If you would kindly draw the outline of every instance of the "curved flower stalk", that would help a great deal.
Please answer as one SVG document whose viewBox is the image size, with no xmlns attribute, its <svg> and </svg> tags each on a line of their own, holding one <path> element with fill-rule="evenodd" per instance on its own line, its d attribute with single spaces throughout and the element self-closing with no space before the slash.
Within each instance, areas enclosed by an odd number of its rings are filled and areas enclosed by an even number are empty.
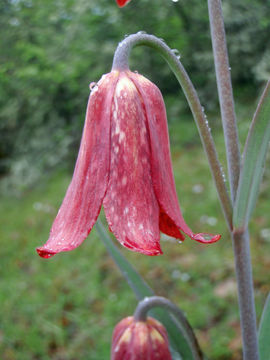
<svg viewBox="0 0 270 360">
<path fill-rule="evenodd" d="M 119 7 L 123 7 L 128 4 L 131 0 L 116 0 L 117 3 Z"/>
<path fill-rule="evenodd" d="M 52 227 L 49 239 L 45 245 L 37 249 L 39 255 L 46 258 L 62 251 L 69 251 L 80 245 L 89 234 L 99 214 L 102 203 L 109 226 L 121 244 L 130 249 L 148 255 L 162 254 L 160 246 L 160 232 L 184 241 L 184 232 L 192 239 L 202 243 L 211 243 L 219 240 L 220 235 L 193 233 L 183 219 L 177 198 L 170 155 L 169 141 L 165 106 L 159 89 L 151 82 L 142 76 L 128 70 L 122 71 L 114 70 L 103 76 L 91 93 L 88 104 L 86 119 L 77 162 L 72 180 Z"/>
<path fill-rule="evenodd" d="M 169 349 L 169 343 L 166 330 L 161 323 L 153 318 L 149 317 L 143 321 L 139 321 L 131 316 L 120 321 L 116 326 L 113 333 L 111 352 L 111 360 L 171 360 L 172 358 Z"/>
</svg>

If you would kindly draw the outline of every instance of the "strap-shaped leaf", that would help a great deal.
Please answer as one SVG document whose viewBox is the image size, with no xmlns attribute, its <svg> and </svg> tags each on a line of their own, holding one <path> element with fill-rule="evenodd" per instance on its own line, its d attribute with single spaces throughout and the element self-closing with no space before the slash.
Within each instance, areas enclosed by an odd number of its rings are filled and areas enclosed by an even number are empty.
<svg viewBox="0 0 270 360">
<path fill-rule="evenodd" d="M 97 231 L 107 250 L 111 256 L 130 286 L 134 292 L 138 300 L 142 300 L 145 297 L 154 295 L 153 291 L 148 285 L 140 276 L 130 263 L 126 259 L 118 249 L 113 243 L 111 238 L 106 230 L 100 220 L 97 220 L 96 227 Z"/>
<path fill-rule="evenodd" d="M 181 324 L 165 309 L 158 308 L 150 310 L 150 314 L 162 323 L 166 327 L 169 337 L 172 355 L 174 360 L 202 360 L 203 356 L 201 351 L 198 346 L 194 345 L 195 342 L 186 328 L 186 324 Z M 134 292 L 138 300 L 141 300 L 145 297 L 153 296 L 154 292 L 153 291 L 132 266 L 113 243 L 111 238 L 108 233 L 104 228 L 101 222 L 97 220 L 96 227 L 99 235 L 111 256 Z"/>
<path fill-rule="evenodd" d="M 248 224 L 250 217 L 255 205 L 257 198 L 262 177 L 266 155 L 270 138 L 270 82 L 269 80 L 261 97 L 252 122 L 248 135 L 244 151 L 243 161 L 235 203 L 233 220 L 235 228 L 245 228 Z"/>
<path fill-rule="evenodd" d="M 269 294 L 266 301 L 263 312 L 261 317 L 259 329 L 259 346 L 260 360 L 269 360 L 270 358 L 270 343 L 269 339 L 270 333 L 270 292 Z"/>
</svg>

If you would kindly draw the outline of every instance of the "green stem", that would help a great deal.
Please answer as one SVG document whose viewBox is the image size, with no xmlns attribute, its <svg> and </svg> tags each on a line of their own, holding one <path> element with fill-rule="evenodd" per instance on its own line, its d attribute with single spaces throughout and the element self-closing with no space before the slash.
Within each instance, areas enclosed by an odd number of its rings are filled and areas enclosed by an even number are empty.
<svg viewBox="0 0 270 360">
<path fill-rule="evenodd" d="M 157 296 L 153 296 L 151 297 L 147 297 L 138 303 L 137 307 L 134 313 L 134 321 L 146 321 L 147 317 L 147 312 L 154 307 L 159 307 L 164 308 L 167 310 L 175 317 L 179 324 L 181 324 L 182 330 L 186 335 L 186 339 L 189 341 L 191 349 L 195 349 L 194 354 L 193 352 L 194 359 L 199 360 L 203 360 L 203 355 L 196 338 L 194 333 L 185 316 L 181 310 L 177 306 L 167 299 L 163 297 Z"/>
<path fill-rule="evenodd" d="M 227 49 L 222 9 L 220 0 L 208 0 L 208 6 L 215 66 L 222 120 L 223 125 L 226 149 L 232 201 L 234 204 L 238 186 L 240 170 L 240 156 L 238 134 L 235 115 L 233 95 Z M 233 244 L 235 260 L 235 268 L 238 287 L 238 296 L 243 346 L 243 352 L 244 360 L 259 360 L 256 324 L 256 318 L 252 272 L 249 243 L 249 238 L 248 229 L 241 231 L 231 232 Z"/>
<path fill-rule="evenodd" d="M 208 123 L 196 91 L 177 55 L 164 43 L 164 41 L 154 36 L 145 34 L 140 32 L 129 36 L 120 43 L 115 53 L 112 69 L 117 70 L 124 71 L 129 69 L 128 60 L 131 49 L 135 46 L 144 45 L 152 48 L 159 52 L 167 62 L 178 80 L 183 90 L 197 125 L 203 146 L 208 158 L 212 174 L 218 193 L 225 217 L 229 228 L 232 229 L 232 206 L 224 180 L 224 176 L 222 170 Z"/>
<path fill-rule="evenodd" d="M 224 132 L 225 141 L 227 156 L 228 169 L 231 193 L 232 201 L 234 202 L 238 184 L 240 168 L 240 155 L 238 135 L 234 105 L 233 95 L 229 62 L 227 50 L 225 32 L 221 4 L 221 0 L 208 0 L 209 15 L 213 50 L 217 82 L 222 121 Z"/>
<path fill-rule="evenodd" d="M 247 229 L 245 232 L 234 232 L 232 236 L 233 240 L 234 253 L 235 257 L 235 263 L 236 275 L 238 286 L 238 297 L 240 313 L 240 317 L 243 345 L 243 360 L 258 360 L 259 356 L 257 332 L 256 320 L 255 301 L 254 303 L 252 272 L 249 244 L 249 234 Z"/>
</svg>

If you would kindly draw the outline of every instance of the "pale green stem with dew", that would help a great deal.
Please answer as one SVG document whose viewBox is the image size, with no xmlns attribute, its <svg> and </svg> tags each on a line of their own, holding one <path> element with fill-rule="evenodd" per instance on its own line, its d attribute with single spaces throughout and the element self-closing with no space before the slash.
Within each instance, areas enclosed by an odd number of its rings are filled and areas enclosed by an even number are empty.
<svg viewBox="0 0 270 360">
<path fill-rule="evenodd" d="M 232 202 L 234 203 L 237 190 L 240 172 L 240 156 L 238 134 L 234 107 L 234 103 L 231 80 L 231 70 L 229 65 L 222 9 L 222 5 L 220 0 L 208 0 L 208 4 L 210 24 L 216 74 L 219 98 L 226 147 L 228 170 Z M 232 237 L 235 260 L 235 268 L 238 287 L 238 298 L 239 304 L 243 346 L 243 352 L 244 360 L 258 360 L 259 356 L 257 334 L 256 318 L 252 272 L 248 228 L 240 230 L 236 229 L 232 232 L 229 228 Z"/>
</svg>

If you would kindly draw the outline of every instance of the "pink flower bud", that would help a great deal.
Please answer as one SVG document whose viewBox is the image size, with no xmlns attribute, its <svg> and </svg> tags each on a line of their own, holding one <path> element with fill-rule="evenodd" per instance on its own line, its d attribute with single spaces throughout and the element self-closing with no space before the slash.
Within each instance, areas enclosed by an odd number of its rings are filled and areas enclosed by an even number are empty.
<svg viewBox="0 0 270 360">
<path fill-rule="evenodd" d="M 205 243 L 211 243 L 219 240 L 220 236 L 203 233 L 194 234 L 184 220 L 178 202 L 173 175 L 171 159 L 165 106 L 159 89 L 151 82 L 141 75 L 128 71 L 113 71 L 103 76 L 92 89 L 89 99 L 83 133 L 79 152 L 72 180 L 52 227 L 49 238 L 45 245 L 36 249 L 40 256 L 47 258 L 59 252 L 72 250 L 80 245 L 89 234 L 103 205 L 110 229 L 122 245 L 134 251 L 149 255 L 163 254 L 160 247 L 160 232 L 184 241 L 184 233 L 194 240 Z"/>
<path fill-rule="evenodd" d="M 169 349 L 169 344 L 166 330 L 161 323 L 149 316 L 145 322 L 141 321 L 134 321 L 134 317 L 127 317 L 117 324 L 114 330 L 112 339 L 111 356 L 111 360 L 171 360 L 172 358 Z"/>
</svg>

